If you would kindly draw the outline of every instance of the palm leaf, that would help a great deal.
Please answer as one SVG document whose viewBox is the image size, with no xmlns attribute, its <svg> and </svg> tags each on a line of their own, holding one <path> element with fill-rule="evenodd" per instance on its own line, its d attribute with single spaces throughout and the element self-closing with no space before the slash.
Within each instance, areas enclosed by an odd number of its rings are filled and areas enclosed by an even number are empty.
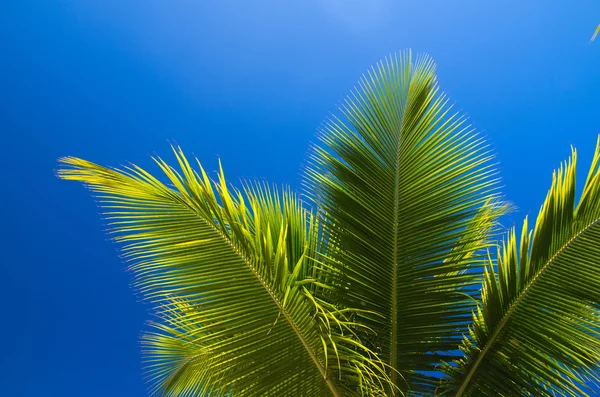
<svg viewBox="0 0 600 397">
<path fill-rule="evenodd" d="M 600 293 L 599 259 L 600 251 L 600 174 L 597 169 L 600 157 L 600 138 L 579 204 L 575 201 L 576 153 L 554 173 L 552 185 L 537 218 L 534 229 L 530 232 L 526 218 L 519 242 L 514 227 L 498 255 L 497 264 L 488 268 L 483 286 L 482 305 L 475 315 L 470 337 L 463 342 L 462 348 L 467 356 L 446 368 L 451 377 L 442 387 L 445 395 L 467 396 L 496 395 L 510 396 L 541 395 L 577 396 L 595 394 L 589 387 L 598 381 L 597 372 L 600 361 L 600 335 L 598 325 Z"/>
<path fill-rule="evenodd" d="M 84 182 L 101 201 L 116 241 L 122 244 L 123 257 L 129 262 L 136 276 L 136 289 L 157 308 L 158 321 L 144 339 L 152 390 L 168 396 L 233 395 L 324 396 L 356 395 L 355 390 L 376 395 L 384 388 L 385 374 L 374 354 L 362 346 L 353 333 L 343 331 L 354 327 L 350 315 L 333 307 L 322 304 L 312 295 L 327 286 L 320 277 L 322 259 L 319 227 L 315 217 L 309 216 L 292 193 L 273 191 L 264 186 L 248 184 L 242 192 L 229 189 L 221 169 L 217 182 L 211 181 L 201 166 L 197 174 L 180 150 L 174 150 L 180 169 L 176 171 L 159 158 L 155 160 L 173 186 L 169 187 L 137 165 L 120 169 L 109 169 L 78 158 L 61 158 L 63 168 L 58 172 L 61 178 Z"/>
<path fill-rule="evenodd" d="M 472 254 L 487 246 L 493 223 L 504 207 L 498 204 L 483 217 L 481 207 L 495 198 L 496 180 L 490 152 L 483 138 L 477 136 L 460 115 L 451 113 L 447 98 L 439 92 L 432 60 L 426 56 L 418 56 L 414 61 L 409 51 L 380 62 L 360 80 L 359 87 L 341 106 L 341 117 L 334 117 L 325 124 L 320 137 L 320 144 L 314 148 L 306 174 L 307 194 L 319 209 L 331 237 L 329 255 L 338 263 L 338 301 L 349 307 L 369 308 L 379 316 L 362 315 L 360 321 L 375 330 L 377 337 L 371 340 L 369 346 L 380 351 L 383 360 L 401 373 L 389 372 L 396 386 L 416 394 L 433 393 L 438 378 L 429 371 L 436 371 L 442 358 L 452 358 L 470 317 L 473 300 L 465 291 L 477 281 L 476 274 L 464 270 L 481 263 L 481 256 Z"/>
</svg>

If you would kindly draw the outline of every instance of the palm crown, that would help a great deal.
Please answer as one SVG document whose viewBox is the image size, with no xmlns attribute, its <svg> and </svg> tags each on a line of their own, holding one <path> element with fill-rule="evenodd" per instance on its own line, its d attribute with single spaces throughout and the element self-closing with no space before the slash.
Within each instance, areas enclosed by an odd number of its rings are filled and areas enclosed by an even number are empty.
<svg viewBox="0 0 600 397">
<path fill-rule="evenodd" d="M 325 122 L 305 170 L 303 201 L 292 191 L 246 181 L 238 190 L 227 184 L 222 168 L 213 181 L 199 163 L 193 167 L 179 148 L 174 148 L 177 168 L 155 158 L 169 184 L 134 165 L 116 170 L 71 157 L 61 159 L 60 178 L 83 181 L 101 201 L 115 240 L 121 244 L 123 256 L 134 272 L 137 291 L 156 308 L 156 321 L 142 339 L 152 391 L 167 396 L 350 396 L 365 395 L 462 396 L 587 395 L 596 381 L 600 354 L 599 326 L 600 184 L 598 147 L 578 203 L 575 198 L 576 152 L 556 173 L 532 230 L 526 218 L 519 236 L 513 228 L 499 244 L 498 218 L 509 209 L 499 193 L 493 157 L 484 139 L 471 129 L 439 90 L 432 59 L 404 52 L 381 61 L 361 79 L 358 88 L 345 99 L 338 115 Z"/>
</svg>

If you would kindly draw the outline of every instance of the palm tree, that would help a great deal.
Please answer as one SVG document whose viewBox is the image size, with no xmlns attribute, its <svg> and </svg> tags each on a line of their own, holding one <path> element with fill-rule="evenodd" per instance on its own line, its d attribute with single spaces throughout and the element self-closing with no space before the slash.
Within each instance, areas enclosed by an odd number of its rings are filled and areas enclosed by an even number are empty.
<svg viewBox="0 0 600 397">
<path fill-rule="evenodd" d="M 84 182 L 103 204 L 107 221 L 127 263 L 134 272 L 137 291 L 156 309 L 156 319 L 143 341 L 151 391 L 166 396 L 551 396 L 593 395 L 600 355 L 599 320 L 600 284 L 600 182 L 598 145 L 581 197 L 575 199 L 576 151 L 554 175 L 551 187 L 532 229 L 526 218 L 519 235 L 513 226 L 498 244 L 499 218 L 509 210 L 500 193 L 496 168 L 489 145 L 451 107 L 438 87 L 433 60 L 406 52 L 389 57 L 371 69 L 320 132 L 319 144 L 312 148 L 304 175 L 304 196 L 256 182 L 244 182 L 238 190 L 227 183 L 221 167 L 213 181 L 199 163 L 193 166 L 179 148 L 174 148 L 176 168 L 156 157 L 166 183 L 135 165 L 114 169 L 71 157 L 61 159 L 60 178 Z"/>
</svg>

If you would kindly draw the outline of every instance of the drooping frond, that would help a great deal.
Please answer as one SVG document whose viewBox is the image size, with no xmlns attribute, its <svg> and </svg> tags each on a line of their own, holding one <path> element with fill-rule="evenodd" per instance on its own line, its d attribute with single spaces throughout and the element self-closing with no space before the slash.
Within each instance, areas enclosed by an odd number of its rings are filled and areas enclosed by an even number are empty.
<svg viewBox="0 0 600 397">
<path fill-rule="evenodd" d="M 579 204 L 575 201 L 576 153 L 554 173 L 551 187 L 538 215 L 533 230 L 529 230 L 527 217 L 524 222 L 520 242 L 513 227 L 498 255 L 497 263 L 488 267 L 483 287 L 481 308 L 474 314 L 474 322 L 469 339 L 465 339 L 462 346 L 467 356 L 446 368 L 450 376 L 442 386 L 443 395 L 470 396 L 494 395 L 513 396 L 582 396 L 590 392 L 587 386 L 596 383 L 600 360 L 599 304 L 600 300 L 600 175 L 598 168 L 600 157 L 600 138 Z"/>
<path fill-rule="evenodd" d="M 330 235 L 330 254 L 338 265 L 338 300 L 349 307 L 367 308 L 379 315 L 363 315 L 359 320 L 376 331 L 376 337 L 370 340 L 370 346 L 380 352 L 382 359 L 401 373 L 389 372 L 397 387 L 415 394 L 433 392 L 438 379 L 428 371 L 435 371 L 442 358 L 450 360 L 470 317 L 474 300 L 463 291 L 478 280 L 472 272 L 464 272 L 467 268 L 481 262 L 481 258 L 473 254 L 488 246 L 493 223 L 504 207 L 497 202 L 495 172 L 487 145 L 459 115 L 451 112 L 448 100 L 439 90 L 433 61 L 428 56 L 418 56 L 415 61 L 409 51 L 380 62 L 360 80 L 359 88 L 350 95 L 340 109 L 341 115 L 328 121 L 323 128 L 319 144 L 313 151 L 306 173 L 307 194 L 318 208 Z M 491 202 L 494 210 L 480 212 L 483 205 Z"/>
<path fill-rule="evenodd" d="M 210 180 L 202 167 L 195 171 L 181 151 L 175 149 L 179 172 L 160 159 L 155 160 L 173 186 L 167 186 L 138 166 L 110 169 L 76 158 L 60 159 L 63 166 L 59 173 L 60 178 L 84 182 L 96 195 L 103 207 L 115 240 L 121 244 L 123 256 L 130 263 L 136 277 L 136 287 L 144 297 L 155 305 L 158 319 L 143 341 L 147 354 L 148 372 L 153 391 L 168 396 L 218 396 L 233 395 L 256 396 L 333 396 L 382 393 L 386 380 L 384 371 L 376 356 L 362 345 L 355 335 L 343 329 L 353 329 L 352 317 L 346 313 L 320 303 L 312 294 L 328 286 L 320 279 L 323 242 L 319 242 L 320 228 L 315 216 L 309 216 L 292 193 L 272 191 L 268 187 L 250 184 L 242 191 L 230 190 L 221 169 L 217 182 Z"/>
</svg>

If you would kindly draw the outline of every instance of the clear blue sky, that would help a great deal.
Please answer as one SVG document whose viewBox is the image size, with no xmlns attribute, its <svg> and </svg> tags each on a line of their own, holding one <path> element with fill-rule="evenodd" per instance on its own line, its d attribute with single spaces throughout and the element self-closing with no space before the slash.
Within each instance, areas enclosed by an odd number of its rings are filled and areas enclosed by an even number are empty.
<svg viewBox="0 0 600 397">
<path fill-rule="evenodd" d="M 588 43 L 600 19 L 599 1 L 507 0 L 503 1 L 357 0 L 242 1 L 4 0 L 0 3 L 0 129 L 4 151 L 2 155 L 2 286 L 0 296 L 5 304 L 0 319 L 0 395 L 13 397 L 146 396 L 138 339 L 148 317 L 147 306 L 137 303 L 129 288 L 130 278 L 104 234 L 96 205 L 81 186 L 54 178 L 57 157 L 70 154 L 113 166 L 129 161 L 150 166 L 149 153 L 169 154 L 168 139 L 199 157 L 208 169 L 214 169 L 219 155 L 231 180 L 252 175 L 298 187 L 300 167 L 316 128 L 369 66 L 388 54 L 406 47 L 431 54 L 438 62 L 441 85 L 478 128 L 488 136 L 501 163 L 505 195 L 521 209 L 505 222 L 520 222 L 524 214 L 536 214 L 550 182 L 552 169 L 569 154 L 569 144 L 580 149 L 580 178 L 586 173 L 600 125 L 600 43 Z"/>
</svg>

